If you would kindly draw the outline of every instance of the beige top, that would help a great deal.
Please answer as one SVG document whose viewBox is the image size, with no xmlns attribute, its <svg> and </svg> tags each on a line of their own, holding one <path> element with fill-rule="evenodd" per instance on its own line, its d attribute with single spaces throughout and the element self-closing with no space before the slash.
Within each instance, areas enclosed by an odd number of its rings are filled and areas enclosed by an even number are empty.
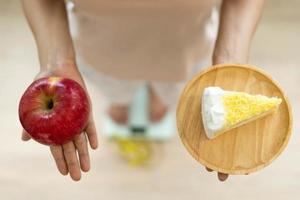
<svg viewBox="0 0 300 200">
<path fill-rule="evenodd" d="M 76 50 L 80 57 L 89 65 L 95 68 L 103 73 L 117 78 L 126 79 L 176 81 L 184 80 L 191 69 L 204 59 L 210 58 L 217 28 L 217 16 L 213 17 L 212 14 L 213 9 L 218 5 L 218 0 L 119 0 L 74 0 L 75 8 L 72 13 L 75 18 L 77 30 L 75 40 Z"/>
</svg>

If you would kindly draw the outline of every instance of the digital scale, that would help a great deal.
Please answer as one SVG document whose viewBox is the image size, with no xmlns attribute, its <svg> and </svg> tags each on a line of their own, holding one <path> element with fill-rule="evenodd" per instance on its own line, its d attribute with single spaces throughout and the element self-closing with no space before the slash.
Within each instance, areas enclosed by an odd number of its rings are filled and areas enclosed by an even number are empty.
<svg viewBox="0 0 300 200">
<path fill-rule="evenodd" d="M 105 115 L 103 118 L 102 131 L 104 135 L 116 141 L 123 156 L 127 159 L 129 163 L 136 165 L 142 164 L 144 161 L 148 160 L 151 156 L 151 150 L 150 143 L 157 141 L 164 141 L 170 138 L 176 133 L 176 125 L 175 112 L 171 111 L 167 112 L 160 122 L 152 123 L 149 119 L 149 87 L 145 84 L 138 89 L 134 97 L 132 102 L 129 107 L 129 114 L 128 123 L 124 125 L 114 122 L 109 116 Z"/>
</svg>

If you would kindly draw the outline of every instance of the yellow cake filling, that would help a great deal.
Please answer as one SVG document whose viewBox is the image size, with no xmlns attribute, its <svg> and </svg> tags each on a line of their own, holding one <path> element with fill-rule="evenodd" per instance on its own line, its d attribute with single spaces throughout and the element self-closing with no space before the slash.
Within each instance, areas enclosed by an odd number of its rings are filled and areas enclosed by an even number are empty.
<svg viewBox="0 0 300 200">
<path fill-rule="evenodd" d="M 229 93 L 224 95 L 223 98 L 224 107 L 226 112 L 225 123 L 225 127 L 231 126 L 243 121 L 259 115 L 263 113 L 277 108 L 277 106 L 281 103 L 281 99 L 276 97 L 269 98 L 265 96 L 261 95 L 250 95 L 245 93 L 239 92 L 241 93 Z"/>
</svg>

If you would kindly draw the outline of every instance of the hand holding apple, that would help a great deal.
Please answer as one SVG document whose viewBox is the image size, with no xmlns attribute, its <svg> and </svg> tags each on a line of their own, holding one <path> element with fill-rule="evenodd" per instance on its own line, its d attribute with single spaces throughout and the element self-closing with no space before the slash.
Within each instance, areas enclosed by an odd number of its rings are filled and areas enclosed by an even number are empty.
<svg viewBox="0 0 300 200">
<path fill-rule="evenodd" d="M 32 138 L 41 143 L 47 145 L 61 145 L 73 139 L 75 135 L 80 134 L 87 124 L 90 113 L 90 107 L 88 98 L 83 88 L 76 82 L 70 79 L 59 77 L 45 77 L 47 78 L 42 78 L 35 81 L 27 88 L 21 99 L 19 107 L 19 113 L 20 121 L 24 129 L 29 133 Z"/>
<path fill-rule="evenodd" d="M 87 122 L 81 133 L 75 135 L 73 140 L 65 143 L 61 145 L 51 145 L 50 148 L 53 157 L 56 163 L 57 167 L 61 174 L 66 175 L 69 173 L 72 179 L 78 181 L 81 177 L 81 173 L 80 169 L 83 171 L 89 171 L 90 167 L 90 161 L 88 149 L 87 138 L 92 149 L 96 149 L 98 145 L 96 130 L 92 114 L 91 103 L 89 103 L 90 107 L 90 110 Z M 88 101 L 90 102 L 89 96 L 83 80 L 77 68 L 74 61 L 68 61 L 60 64 L 56 64 L 55 66 L 49 65 L 45 68 L 41 68 L 41 72 L 35 77 L 36 80 L 41 78 L 50 77 L 64 77 L 76 81 L 84 90 L 87 95 Z M 22 135 L 22 140 L 26 141 L 30 139 L 30 136 L 24 129 Z M 51 107 L 51 101 L 49 106 Z"/>
</svg>

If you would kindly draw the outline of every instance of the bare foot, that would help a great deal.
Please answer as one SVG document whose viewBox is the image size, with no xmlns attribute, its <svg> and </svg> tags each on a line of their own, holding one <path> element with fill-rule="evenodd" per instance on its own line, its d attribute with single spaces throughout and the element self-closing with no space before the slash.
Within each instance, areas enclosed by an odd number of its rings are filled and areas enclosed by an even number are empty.
<svg viewBox="0 0 300 200">
<path fill-rule="evenodd" d="M 116 122 L 120 124 L 126 124 L 128 120 L 128 107 L 127 105 L 123 105 L 113 104 L 109 106 L 108 111 L 107 111 L 110 117 Z"/>
<path fill-rule="evenodd" d="M 150 120 L 153 122 L 157 122 L 161 120 L 164 116 L 166 113 L 168 109 L 167 108 L 161 100 L 157 95 L 154 90 L 150 87 L 149 92 L 150 90 Z"/>
</svg>

